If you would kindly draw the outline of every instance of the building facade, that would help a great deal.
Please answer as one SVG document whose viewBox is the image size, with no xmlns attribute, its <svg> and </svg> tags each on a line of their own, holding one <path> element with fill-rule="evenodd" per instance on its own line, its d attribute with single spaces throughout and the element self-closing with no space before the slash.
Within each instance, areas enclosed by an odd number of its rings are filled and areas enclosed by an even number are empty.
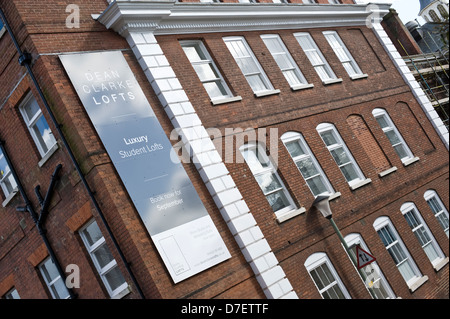
<svg viewBox="0 0 450 319">
<path fill-rule="evenodd" d="M 380 21 L 390 5 L 355 4 L 353 0 L 331 1 L 239 1 L 207 2 L 79 0 L 75 5 L 68 1 L 48 1 L 38 6 L 26 1 L 0 1 L 5 27 L 0 39 L 1 180 L 3 207 L 0 211 L 0 295 L 5 298 L 232 298 L 239 299 L 402 298 L 407 299 L 448 298 L 448 132 L 436 117 L 425 96 L 381 26 Z M 330 224 L 312 205 L 318 196 L 328 196 L 334 219 L 350 249 L 362 249 L 377 260 L 364 267 L 362 279 Z M 165 182 L 172 172 L 187 177 Z M 197 220 L 183 219 L 201 212 Z M 137 113 L 114 113 L 124 108 Z M 158 155 L 171 148 L 170 156 Z M 120 140 L 122 149 L 110 142 Z M 157 229 L 173 222 L 177 226 Z M 148 157 L 145 168 L 139 160 Z M 156 135 L 159 141 L 148 143 Z"/>
</svg>

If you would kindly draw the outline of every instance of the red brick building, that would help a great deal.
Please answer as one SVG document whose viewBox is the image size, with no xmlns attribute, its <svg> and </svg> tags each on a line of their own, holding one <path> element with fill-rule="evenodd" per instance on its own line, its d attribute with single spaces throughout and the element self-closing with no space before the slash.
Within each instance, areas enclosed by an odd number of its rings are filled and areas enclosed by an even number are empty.
<svg viewBox="0 0 450 319">
<path fill-rule="evenodd" d="M 0 118 L 2 207 L 0 211 L 0 297 L 11 298 L 229 298 L 351 298 L 358 299 L 381 298 L 425 299 L 448 298 L 448 197 L 448 134 L 428 106 L 428 102 L 380 25 L 380 18 L 371 20 L 374 8 L 351 1 L 302 1 L 214 2 L 136 1 L 47 1 L 37 6 L 34 1 L 0 1 L 0 7 L 7 21 L 0 35 Z M 83 98 L 88 95 L 101 108 L 128 100 L 126 106 L 137 104 L 139 86 L 164 134 L 181 156 L 188 154 L 180 165 L 200 199 L 208 224 L 195 230 L 195 222 L 178 225 L 192 243 L 213 238 L 217 244 L 206 259 L 192 265 L 186 251 L 175 254 L 176 247 L 184 247 L 178 233 L 161 236 L 152 230 L 159 223 L 146 215 L 135 196 L 139 191 L 124 176 L 101 126 Z M 351 250 L 358 245 L 377 260 L 363 269 L 365 279 L 360 277 L 329 222 L 312 206 L 316 197 L 328 195 L 334 219 Z M 144 143 L 150 135 L 130 135 L 123 139 L 126 145 Z M 130 68 L 137 82 L 119 79 L 119 68 Z M 139 158 L 148 151 L 136 148 L 121 157 Z M 161 179 L 147 178 L 151 189 L 165 186 Z M 99 67 L 108 66 L 102 74 L 89 65 L 95 57 Z M 157 208 L 162 211 L 184 202 L 180 199 Z M 165 161 L 158 158 L 148 164 L 157 169 Z M 389 5 L 379 5 L 376 12 L 388 13 Z M 92 57 L 91 61 L 75 64 L 79 57 Z M 86 80 L 82 86 L 77 81 L 77 70 Z M 207 248 L 193 245 L 196 254 Z M 190 210 L 180 204 L 179 214 Z M 128 123 L 130 132 L 139 124 Z M 130 95 L 122 94 L 121 88 L 128 89 Z M 190 275 L 176 279 L 183 272 Z"/>
</svg>

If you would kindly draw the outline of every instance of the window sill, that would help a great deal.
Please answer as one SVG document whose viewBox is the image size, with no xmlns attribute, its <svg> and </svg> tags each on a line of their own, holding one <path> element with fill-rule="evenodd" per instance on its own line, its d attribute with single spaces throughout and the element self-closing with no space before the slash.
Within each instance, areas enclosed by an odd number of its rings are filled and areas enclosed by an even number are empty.
<svg viewBox="0 0 450 319">
<path fill-rule="evenodd" d="M 397 171 L 397 167 L 395 166 L 391 168 L 380 173 L 379 172 L 379 177 L 381 178 L 390 174 L 396 171 Z"/>
<path fill-rule="evenodd" d="M 321 82 L 325 85 L 329 85 L 332 84 L 339 83 L 343 82 L 342 78 L 338 78 L 336 79 L 332 79 L 323 81 Z"/>
<path fill-rule="evenodd" d="M 57 151 L 59 147 L 57 143 L 44 155 L 44 157 L 38 162 L 38 166 L 41 167 L 48 161 L 53 154 Z"/>
<path fill-rule="evenodd" d="M 282 223 L 292 218 L 301 214 L 303 214 L 307 211 L 306 210 L 304 207 L 300 207 L 302 208 L 292 210 L 277 217 L 276 219 L 278 223 Z"/>
<path fill-rule="evenodd" d="M 330 201 L 338 198 L 342 195 L 341 194 L 340 192 L 336 192 L 333 194 L 331 194 L 328 200 Z"/>
<path fill-rule="evenodd" d="M 364 180 L 363 180 L 351 185 L 349 185 L 352 191 L 364 186 L 371 183 L 373 181 L 369 178 L 368 178 Z"/>
<path fill-rule="evenodd" d="M 419 157 L 416 157 L 409 159 L 403 162 L 403 164 L 405 167 L 410 165 L 418 161 L 419 161 L 420 158 Z"/>
<path fill-rule="evenodd" d="M 111 299 L 121 299 L 131 292 L 130 288 L 127 284 L 126 288 L 125 288 L 118 293 L 111 297 Z"/>
<path fill-rule="evenodd" d="M 219 99 L 211 100 L 211 103 L 214 105 L 219 105 L 234 102 L 241 101 L 242 99 L 242 97 L 240 96 L 237 96 L 233 97 L 221 98 Z"/>
<path fill-rule="evenodd" d="M 449 263 L 449 257 L 445 257 L 447 258 L 443 258 L 438 262 L 434 265 L 433 266 L 436 272 L 437 272 L 443 268 L 443 267 Z"/>
<path fill-rule="evenodd" d="M 262 91 L 255 93 L 254 93 L 256 97 L 263 97 L 265 96 L 279 94 L 281 91 L 278 89 L 274 90 L 270 90 Z"/>
<path fill-rule="evenodd" d="M 2 204 L 2 207 L 6 207 L 8 204 L 15 196 L 18 192 L 18 188 L 16 187 L 5 199 Z"/>
<path fill-rule="evenodd" d="M 349 77 L 353 80 L 356 80 L 361 79 L 368 78 L 368 75 L 366 74 L 358 74 L 356 75 L 351 76 Z"/>
<path fill-rule="evenodd" d="M 408 286 L 411 292 L 413 292 L 419 288 L 422 285 L 429 279 L 428 276 L 425 275 L 415 280 L 412 284 L 408 284 Z"/>
<path fill-rule="evenodd" d="M 306 89 L 313 88 L 314 86 L 314 84 L 303 84 L 299 85 L 291 86 L 291 90 L 294 91 L 296 91 Z"/>
</svg>

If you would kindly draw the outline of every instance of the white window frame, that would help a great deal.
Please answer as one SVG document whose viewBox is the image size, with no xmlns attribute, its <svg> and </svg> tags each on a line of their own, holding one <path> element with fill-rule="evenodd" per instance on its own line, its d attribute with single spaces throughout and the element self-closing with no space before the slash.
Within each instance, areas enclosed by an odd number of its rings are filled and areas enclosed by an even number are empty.
<svg viewBox="0 0 450 319">
<path fill-rule="evenodd" d="M 329 0 L 327 1 L 331 4 L 340 4 L 342 3 L 338 0 Z"/>
<path fill-rule="evenodd" d="M 349 51 L 337 32 L 335 31 L 324 31 L 323 34 L 326 39 L 340 61 L 344 67 L 351 79 L 356 79 L 364 77 L 367 77 L 367 75 L 363 73 L 359 66 Z M 330 37 L 333 37 L 336 42 L 337 42 L 338 46 L 335 46 Z M 350 69 L 347 67 L 350 66 Z"/>
<path fill-rule="evenodd" d="M 306 183 L 310 189 L 312 194 L 316 197 L 320 195 L 332 195 L 336 193 L 333 188 L 314 155 L 303 137 L 300 133 L 296 132 L 285 132 L 281 137 L 281 139 L 292 159 L 297 166 Z M 317 172 L 317 174 L 307 177 L 304 176 L 302 171 L 298 167 L 297 162 L 305 161 L 306 160 L 310 160 L 313 166 Z M 327 191 L 315 195 L 312 189 L 309 185 L 308 180 L 319 177 Z M 293 157 L 293 156 L 289 151 L 286 144 L 293 142 L 298 143 L 304 152 L 302 155 Z"/>
<path fill-rule="evenodd" d="M 373 281 L 371 281 L 372 287 L 376 288 L 378 286 L 382 286 L 384 290 L 387 294 L 387 299 L 395 299 L 396 296 L 380 268 L 376 260 L 362 269 L 368 276 L 366 280 L 370 280 L 373 271 L 375 273 L 379 276 Z M 368 247 L 362 238 L 360 234 L 356 233 L 351 233 L 344 238 L 349 248 L 352 249 L 352 247 L 359 246 L 366 251 L 370 253 L 370 251 Z M 368 283 L 366 281 L 366 289 Z"/>
<path fill-rule="evenodd" d="M 37 101 L 34 97 L 31 92 L 30 92 L 23 102 L 19 108 L 24 120 L 27 127 L 42 158 L 45 158 L 49 154 L 54 151 L 54 149 L 57 144 L 56 139 L 54 136 L 52 131 L 45 118 L 44 119 L 51 132 L 54 141 L 53 145 L 47 147 L 47 152 L 43 147 L 39 138 L 36 134 L 33 128 L 40 119 L 44 116 L 40 107 Z M 25 110 L 26 107 L 32 103 L 36 103 L 38 110 L 30 120 Z"/>
<path fill-rule="evenodd" d="M 359 166 L 344 142 L 337 129 L 333 124 L 329 123 L 320 123 L 316 129 L 330 153 L 338 167 L 340 168 L 341 172 L 346 179 L 351 189 L 353 190 L 364 185 L 371 182 L 371 179 L 366 179 L 364 175 Z M 333 156 L 333 151 L 338 149 L 341 148 L 349 160 L 349 162 L 339 165 L 335 158 Z M 351 165 L 355 172 L 357 176 L 355 179 L 348 181 L 341 167 L 348 166 L 346 165 Z M 331 132 L 337 142 L 336 144 L 326 145 L 325 141 L 322 136 L 322 134 L 327 132 Z"/>
<path fill-rule="evenodd" d="M 0 40 L 5 33 L 6 33 L 6 28 L 2 23 L 0 26 Z"/>
<path fill-rule="evenodd" d="M 304 32 L 297 33 L 293 33 L 298 42 L 300 46 L 306 55 L 312 65 L 324 84 L 329 84 L 343 81 L 342 79 L 338 79 L 336 75 L 327 61 L 323 55 L 321 51 L 312 37 L 310 33 Z M 307 40 L 312 48 L 308 49 L 302 45 L 302 39 L 307 39 Z M 323 70 L 323 72 L 319 72 L 319 70 Z"/>
<path fill-rule="evenodd" d="M 397 268 L 408 286 L 410 290 L 414 291 L 424 282 L 429 278 L 427 276 L 423 276 L 402 240 L 391 221 L 387 216 L 383 216 L 376 219 L 373 225 L 375 230 L 378 234 L 383 244 L 396 265 Z M 399 268 L 403 263 L 407 263 L 414 276 L 408 279 L 405 278 L 403 273 L 401 272 Z M 385 230 L 392 237 L 393 241 L 386 246 L 384 242 L 381 238 L 380 230 Z M 393 256 L 394 253 L 390 253 L 390 248 L 394 252 L 402 254 L 405 258 L 397 264 Z"/>
<path fill-rule="evenodd" d="M 305 4 L 317 4 L 316 0 L 303 0 L 302 2 Z"/>
<path fill-rule="evenodd" d="M 111 254 L 109 248 L 106 244 L 104 236 L 91 245 L 87 239 L 85 234 L 85 230 L 91 225 L 97 222 L 93 219 L 84 226 L 78 231 L 86 248 L 97 271 L 103 282 L 105 287 L 109 294 L 111 298 L 116 299 L 122 298 L 124 296 L 130 291 L 129 286 L 125 279 L 123 283 L 120 286 L 113 290 L 106 277 L 105 278 L 106 274 L 118 266 L 117 262 L 114 258 L 106 265 L 102 268 L 98 262 L 94 254 L 96 250 L 102 247 L 106 247 Z"/>
<path fill-rule="evenodd" d="M 284 43 L 278 34 L 265 34 L 260 36 L 269 51 L 283 74 L 286 80 L 290 85 L 291 89 L 295 90 L 305 88 L 309 88 L 314 86 L 313 84 L 309 84 L 288 50 Z M 282 51 L 276 52 L 271 51 L 266 41 L 269 40 L 276 40 Z M 286 62 L 290 64 L 290 66 L 286 68 L 283 68 L 278 59 L 284 57 Z"/>
<path fill-rule="evenodd" d="M 19 294 L 16 288 L 14 287 L 8 291 L 5 295 L 4 298 L 7 299 L 21 299 Z"/>
<path fill-rule="evenodd" d="M 264 96 L 268 94 L 279 93 L 279 90 L 274 90 L 274 89 L 270 81 L 259 62 L 254 54 L 252 50 L 243 36 L 231 36 L 229 37 L 224 37 L 223 39 L 235 61 L 238 65 L 240 69 L 254 93 L 257 97 Z M 245 70 L 241 66 L 240 59 L 251 59 L 257 69 L 255 72 L 245 73 Z M 250 82 L 248 78 L 253 76 L 257 76 L 261 82 L 265 89 L 258 90 L 252 87 Z M 232 43 L 241 43 L 246 51 L 244 55 L 238 57 L 236 50 L 232 47 Z"/>
<path fill-rule="evenodd" d="M 48 257 L 39 265 L 39 269 L 44 280 L 51 295 L 53 299 L 67 299 L 71 298 L 69 292 L 65 283 L 59 274 L 54 278 L 47 278 L 47 277 L 46 273 L 50 275 L 47 269 L 51 264 L 56 268 L 53 261 L 50 257 Z M 55 293 L 54 288 L 53 288 L 58 281 L 63 281 L 63 284 L 66 290 L 67 295 L 65 296 L 59 296 L 55 295 Z"/>
<path fill-rule="evenodd" d="M 383 118 L 388 125 L 388 127 L 383 127 L 378 123 L 392 146 L 396 152 L 396 154 L 400 157 L 396 149 L 398 146 L 402 147 L 407 156 L 400 158 L 404 166 L 406 166 L 419 159 L 413 156 L 413 154 L 405 141 L 386 111 L 385 109 L 377 108 L 372 111 L 373 115 L 378 122 L 378 118 Z M 394 144 L 388 137 L 388 132 L 392 132 L 397 138 L 399 142 Z"/>
<path fill-rule="evenodd" d="M 351 299 L 351 297 L 336 271 L 330 260 L 326 254 L 322 252 L 317 252 L 308 257 L 305 262 L 304 265 L 308 272 L 313 282 L 323 299 L 325 299 L 323 293 L 327 291 L 337 285 L 340 290 L 345 298 L 346 299 Z M 320 289 L 318 285 L 312 276 L 311 272 L 325 264 L 333 277 L 334 281 Z"/>
<path fill-rule="evenodd" d="M 17 192 L 17 183 L 12 174 L 5 157 L 1 149 L 0 150 L 0 161 L 3 160 L 5 161 L 6 165 L 5 169 L 7 169 L 6 173 L 0 170 L 0 185 L 6 199 L 7 199 L 13 194 Z M 8 181 L 11 186 L 12 189 L 10 191 L 6 185 L 6 181 Z"/>
<path fill-rule="evenodd" d="M 443 229 L 447 236 L 448 238 L 449 236 L 449 213 L 436 191 L 432 190 L 429 190 L 424 193 L 424 198 L 427 202 L 434 215 Z M 434 201 L 435 203 L 432 202 Z"/>
<path fill-rule="evenodd" d="M 250 142 L 245 144 L 240 147 L 240 151 L 251 171 L 265 197 L 271 194 L 281 191 L 284 195 L 288 202 L 287 206 L 274 212 L 277 217 L 279 218 L 288 213 L 296 209 L 296 206 L 289 192 L 278 174 L 276 169 L 271 160 L 267 155 L 263 146 L 260 143 Z M 259 184 L 258 177 L 268 174 L 272 174 L 276 178 L 280 185 L 280 187 L 267 193 L 264 193 L 263 188 Z M 260 169 L 255 169 L 247 160 L 244 152 L 249 150 L 255 150 L 257 153 L 257 157 L 261 157 L 260 164 L 262 160 L 267 166 Z"/>
<path fill-rule="evenodd" d="M 413 233 L 418 240 L 425 253 L 435 269 L 439 267 L 440 263 L 444 260 L 445 256 L 438 244 L 431 231 L 417 208 L 415 204 L 411 202 L 407 202 L 402 205 L 400 209 L 401 212 L 405 218 Z M 433 258 L 429 255 L 427 250 L 428 246 L 432 247 L 437 257 Z M 417 222 L 417 225 L 411 225 L 411 222 Z M 411 216 L 415 220 L 411 221 Z"/>
<path fill-rule="evenodd" d="M 212 104 L 220 104 L 223 102 L 227 102 L 233 100 L 233 94 L 230 89 L 215 63 L 204 44 L 202 40 L 181 40 L 180 44 L 182 48 L 187 47 L 194 47 L 198 48 L 201 53 L 205 56 L 206 60 L 196 61 L 190 61 L 190 62 L 203 85 L 211 100 Z M 195 68 L 198 65 L 208 65 L 212 71 L 218 77 L 205 80 L 201 79 L 199 74 Z M 225 94 L 219 97 L 213 97 L 210 93 L 206 87 L 206 83 L 215 83 L 219 86 L 220 85 L 225 93 Z M 241 97 L 235 97 L 236 100 Z M 186 55 L 188 59 L 190 58 Z"/>
</svg>

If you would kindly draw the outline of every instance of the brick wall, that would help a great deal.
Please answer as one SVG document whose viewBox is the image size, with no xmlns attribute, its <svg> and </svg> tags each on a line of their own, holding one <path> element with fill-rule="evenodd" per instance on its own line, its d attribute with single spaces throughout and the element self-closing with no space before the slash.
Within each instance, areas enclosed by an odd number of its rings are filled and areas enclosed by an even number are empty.
<svg viewBox="0 0 450 319">
<path fill-rule="evenodd" d="M 448 271 L 448 265 L 437 273 L 432 268 L 400 212 L 400 206 L 405 202 L 414 201 L 436 238 L 445 255 L 448 256 L 448 241 L 422 196 L 427 189 L 435 189 L 444 200 L 448 191 L 448 153 L 408 87 L 371 31 L 364 28 L 336 28 L 338 33 L 363 71 L 369 75 L 366 79 L 351 81 L 321 33 L 321 29 L 309 30 L 334 71 L 344 82 L 327 86 L 323 85 L 293 36 L 295 29 L 272 32 L 279 34 L 308 81 L 316 86 L 311 89 L 292 92 L 276 64 L 259 36 L 267 32 L 251 32 L 164 36 L 159 36 L 158 41 L 205 126 L 219 129 L 224 133 L 226 128 L 237 130 L 239 128 L 278 129 L 278 137 L 289 131 L 296 131 L 302 134 L 334 188 L 341 196 L 331 202 L 337 223 L 344 234 L 359 233 L 378 258 L 383 272 L 389 272 L 388 280 L 397 295 L 404 298 L 438 298 L 445 295 L 447 285 L 441 281 Z M 300 298 L 320 298 L 303 264 L 311 253 L 325 251 L 353 298 L 370 298 L 360 279 L 355 282 L 356 273 L 328 222 L 311 211 L 279 224 L 246 163 L 239 164 L 235 162 L 226 164 L 244 198 Z M 402 228 L 399 232 L 408 248 L 415 247 L 413 257 L 429 280 L 412 295 L 372 226 L 375 219 L 382 215 L 396 216 L 394 226 Z M 241 96 L 243 100 L 214 107 L 177 41 L 187 39 L 202 39 L 219 70 L 235 96 Z M 244 36 L 275 89 L 280 89 L 281 94 L 256 98 L 223 41 L 222 37 L 231 35 Z M 324 121 L 334 124 L 366 177 L 372 180 L 370 184 L 352 191 L 317 132 L 315 127 Z M 279 138 L 278 172 L 298 207 L 309 209 L 314 198 Z M 420 158 L 419 162 L 404 166 L 372 114 L 374 108 L 385 109 L 415 156 Z M 225 137 L 214 140 L 219 149 L 225 150 Z M 235 146 L 232 158 L 236 160 L 240 144 Z M 382 177 L 378 174 L 394 167 L 393 172 Z"/>
</svg>

